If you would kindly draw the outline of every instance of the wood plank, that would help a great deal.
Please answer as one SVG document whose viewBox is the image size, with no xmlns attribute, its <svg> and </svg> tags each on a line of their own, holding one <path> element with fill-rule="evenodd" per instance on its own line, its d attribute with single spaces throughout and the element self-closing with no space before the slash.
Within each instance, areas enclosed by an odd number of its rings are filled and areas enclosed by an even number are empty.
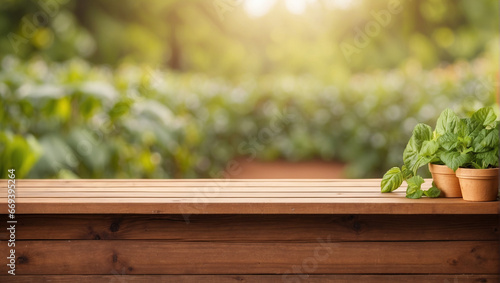
<svg viewBox="0 0 500 283">
<path fill-rule="evenodd" d="M 272 187 L 264 186 L 255 187 L 243 186 L 228 186 L 223 188 L 213 187 L 188 186 L 184 187 L 180 186 L 146 187 L 110 187 L 106 186 L 98 187 L 69 187 L 18 187 L 18 192 L 79 192 L 98 191 L 115 192 L 119 191 L 138 192 L 177 192 L 181 191 L 192 192 L 205 192 L 209 193 L 216 192 L 305 192 L 364 192 L 381 194 L 379 187 L 358 186 L 354 187 L 342 186 L 323 186 L 319 187 L 283 186 Z M 401 189 L 393 192 L 394 193 L 403 193 L 406 191 Z M 390 195 L 388 193 L 383 195 Z"/>
<path fill-rule="evenodd" d="M 33 180 L 19 179 L 15 182 L 27 186 L 56 186 L 61 185 L 84 186 L 109 184 L 125 186 L 161 185 L 162 186 L 174 185 L 179 186 L 221 186 L 234 184 L 236 186 L 263 186 L 261 185 L 278 186 L 282 185 L 289 186 L 302 186 L 306 185 L 317 186 L 326 186 L 338 184 L 352 185 L 354 183 L 361 185 L 367 185 L 380 186 L 381 179 L 332 179 L 326 180 L 308 179 L 298 180 L 270 179 L 251 179 L 247 180 L 241 179 L 168 179 L 137 179 L 133 180 L 127 179 L 75 179 L 71 180 L 59 179 L 35 179 Z M 6 182 L 7 179 L 2 180 Z"/>
<path fill-rule="evenodd" d="M 376 187 L 380 188 L 381 179 L 328 179 L 324 180 L 310 179 L 293 179 L 289 180 L 283 179 L 252 179 L 248 180 L 228 179 L 138 179 L 80 179 L 74 180 L 52 179 L 17 179 L 17 184 L 23 187 L 69 187 L 91 187 L 102 186 L 111 187 L 116 186 L 133 187 L 178 186 L 187 187 L 191 186 L 202 187 L 222 187 L 233 186 L 254 187 L 269 186 L 273 187 L 286 186 L 312 187 L 333 186 L 341 186 L 354 187 L 361 186 Z M 433 181 L 430 179 L 426 179 L 424 185 L 430 185 Z M 6 186 L 7 180 L 3 179 L 0 183 L 2 187 Z M 402 187 L 407 186 L 404 183 Z"/>
<path fill-rule="evenodd" d="M 496 207 L 500 203 L 495 201 L 489 202 L 468 202 L 458 198 L 443 199 L 435 198 L 424 198 L 417 200 L 405 198 L 396 198 L 390 197 L 375 198 L 371 197 L 357 198 L 319 197 L 293 197 L 289 198 L 275 197 L 270 197 L 266 198 L 261 196 L 259 197 L 234 197 L 230 198 L 216 197 L 165 197 L 161 198 L 155 197 L 137 197 L 133 198 L 123 197 L 58 197 L 36 198 L 16 198 L 16 203 L 24 203 L 28 204 L 37 203 L 122 203 L 149 204 L 153 203 L 174 204 L 198 204 L 202 203 L 211 204 L 243 204 L 247 203 L 254 204 L 284 203 L 311 204 L 348 204 L 352 203 L 361 204 L 404 204 L 408 205 L 421 204 L 438 204 L 442 205 L 451 204 L 460 204 L 466 207 L 477 206 L 489 207 L 492 206 Z M 6 199 L 0 202 L 6 204 Z"/>
<path fill-rule="evenodd" d="M 455 275 L 451 274 L 445 275 L 308 275 L 304 274 L 300 275 L 122 275 L 120 271 L 110 275 L 18 275 L 14 276 L 0 275 L 0 282 L 13 282 L 24 283 L 41 282 L 64 283 L 96 283 L 123 282 L 146 283 L 156 282 L 165 283 L 175 282 L 178 283 L 239 283 L 243 282 L 248 283 L 272 283 L 279 282 L 288 283 L 311 282 L 341 283 L 352 282 L 375 283 L 400 282 L 411 283 L 497 283 L 500 281 L 500 275 L 491 275 L 487 274 L 477 275 Z"/>
<path fill-rule="evenodd" d="M 330 237 L 332 241 L 418 241 L 441 240 L 499 240 L 499 215 L 332 215 L 135 215 L 18 215 L 17 222 L 16 240 L 87 240 L 106 239 L 151 240 L 190 241 L 249 242 L 316 242 L 318 238 Z M 7 233 L 1 239 L 7 240 Z"/>
<path fill-rule="evenodd" d="M 498 214 L 500 210 L 500 202 L 468 202 L 461 199 L 434 199 L 426 198 L 415 200 L 404 198 L 198 198 L 65 198 L 17 198 L 16 214 L 120 214 L 124 213 L 131 214 Z M 0 199 L 0 205 L 6 205 L 6 199 Z"/>
<path fill-rule="evenodd" d="M 355 273 L 374 274 L 394 273 L 399 274 L 447 274 L 452 273 L 469 274 L 497 274 L 500 265 L 498 251 L 499 245 L 498 241 L 407 242 L 332 242 L 328 239 L 322 239 L 317 243 L 240 243 L 182 242 L 176 243 L 149 240 L 141 241 L 114 240 L 110 241 L 20 241 L 16 244 L 16 254 L 17 258 L 16 273 L 21 275 L 46 274 L 111 274 L 122 271 L 127 274 L 296 274 L 308 273 L 313 274 L 351 274 Z M 8 246 L 2 241 L 0 248 L 0 254 L 7 254 Z M 0 274 L 6 274 L 8 266 L 0 264 Z"/>
<path fill-rule="evenodd" d="M 276 192 L 227 192 L 223 191 L 213 192 L 194 192 L 188 191 L 170 192 L 166 192 L 120 191 L 111 192 L 107 191 L 70 191 L 54 192 L 49 191 L 27 192 L 23 190 L 19 190 L 16 194 L 16 198 L 105 198 L 192 198 L 196 199 L 205 198 L 292 198 L 405 198 L 405 192 L 392 193 L 388 194 L 365 192 Z"/>
<path fill-rule="evenodd" d="M 89 181 L 102 181 L 125 182 L 136 181 L 140 182 L 144 181 L 151 182 L 162 182 L 166 181 L 185 182 L 202 182 L 213 181 L 222 182 L 226 181 L 237 182 L 312 182 L 339 182 L 355 180 L 358 181 L 373 181 L 380 180 L 380 178 L 348 179 L 350 178 L 320 179 L 288 179 L 284 178 L 276 179 L 241 179 L 219 178 L 204 178 L 182 179 L 137 179 L 132 178 L 128 179 L 18 179 L 24 182 L 36 182 L 40 181 L 49 182 L 66 182 Z"/>
<path fill-rule="evenodd" d="M 381 193 L 379 187 L 347 187 L 343 186 L 339 187 L 328 186 L 320 187 L 289 187 L 285 186 L 277 187 L 253 187 L 231 186 L 222 188 L 214 187 L 174 187 L 170 186 L 160 187 L 109 187 L 39 187 L 35 188 L 17 187 L 16 193 L 18 196 L 34 193 L 62 193 L 91 192 L 133 192 L 137 193 L 148 192 L 163 192 L 176 193 L 180 192 L 212 194 L 226 192 L 243 193 L 252 193 L 256 192 L 263 193 L 345 193 L 368 193 L 375 195 L 389 196 L 395 194 L 405 194 L 405 190 L 401 189 L 391 193 Z M 2 190 L 0 193 L 5 196 L 8 190 Z"/>
</svg>

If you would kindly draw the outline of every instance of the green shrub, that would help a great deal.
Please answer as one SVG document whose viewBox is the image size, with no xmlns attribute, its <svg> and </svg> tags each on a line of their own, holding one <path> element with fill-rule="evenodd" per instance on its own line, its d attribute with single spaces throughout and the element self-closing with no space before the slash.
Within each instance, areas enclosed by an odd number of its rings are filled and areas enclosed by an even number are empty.
<svg viewBox="0 0 500 283">
<path fill-rule="evenodd" d="M 266 160 L 283 159 L 293 161 L 314 159 L 333 160 L 348 163 L 348 177 L 378 177 L 393 164 L 401 162 L 401 154 L 414 126 L 419 122 L 433 124 L 442 109 L 449 108 L 464 114 L 480 107 L 494 104 L 494 90 L 491 78 L 495 71 L 486 58 L 480 58 L 470 63 L 461 62 L 434 70 L 426 71 L 409 64 L 395 70 L 356 75 L 341 84 L 325 83 L 311 77 L 271 77 L 250 78 L 237 84 L 197 74 L 163 72 L 137 66 L 122 66 L 114 70 L 100 66 L 92 66 L 80 59 L 57 64 L 36 60 L 24 63 L 12 57 L 4 57 L 0 74 L 0 104 L 4 110 L 0 114 L 0 125 L 3 143 L 0 152 L 5 167 L 0 174 L 5 177 L 8 166 L 23 168 L 29 178 L 186 178 L 215 176 L 233 157 L 244 156 Z"/>
</svg>

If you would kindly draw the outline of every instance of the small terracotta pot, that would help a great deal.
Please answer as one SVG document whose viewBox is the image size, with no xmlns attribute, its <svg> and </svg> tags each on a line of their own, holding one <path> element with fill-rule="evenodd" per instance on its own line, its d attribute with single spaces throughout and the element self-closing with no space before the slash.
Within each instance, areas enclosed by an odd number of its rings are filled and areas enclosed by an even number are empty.
<svg viewBox="0 0 500 283">
<path fill-rule="evenodd" d="M 459 181 L 454 171 L 445 165 L 438 165 L 429 163 L 429 169 L 432 175 L 433 180 L 435 184 L 441 191 L 440 197 L 462 197 L 462 192 L 460 186 Z"/>
<path fill-rule="evenodd" d="M 463 197 L 464 200 L 469 201 L 496 201 L 498 194 L 498 186 L 499 168 L 485 169 L 479 169 L 459 168 L 456 173 L 456 174 L 459 179 Z"/>
</svg>

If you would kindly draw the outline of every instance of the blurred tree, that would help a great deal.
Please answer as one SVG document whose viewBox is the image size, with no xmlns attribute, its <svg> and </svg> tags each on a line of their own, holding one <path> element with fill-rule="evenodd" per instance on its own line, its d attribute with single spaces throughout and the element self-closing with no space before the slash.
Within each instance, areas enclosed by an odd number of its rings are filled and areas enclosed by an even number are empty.
<svg viewBox="0 0 500 283">
<path fill-rule="evenodd" d="M 475 1 L 463 0 L 381 1 L 357 0 L 296 0 L 295 3 L 304 2 L 304 11 L 292 11 L 287 0 L 269 0 L 269 11 L 260 16 L 252 15 L 247 8 L 248 1 L 236 1 L 222 15 L 216 8 L 216 2 L 229 0 L 193 0 L 189 1 L 173 0 L 166 1 L 160 0 L 139 1 L 127 0 L 89 0 L 85 1 L 65 0 L 18 1 L 6 0 L 0 9 L 0 55 L 15 53 L 25 59 L 37 54 L 52 60 L 64 60 L 74 57 L 84 57 L 95 63 L 117 66 L 124 62 L 141 63 L 156 67 L 164 67 L 183 72 L 192 71 L 230 78 L 239 78 L 246 75 L 279 74 L 310 74 L 326 80 L 346 80 L 351 73 L 397 67 L 409 60 L 416 59 L 426 68 L 433 68 L 444 62 L 473 59 L 489 48 L 499 48 L 489 43 L 498 38 L 498 1 L 492 0 Z M 17 48 L 12 47 L 12 34 L 19 35 Z M 345 46 L 350 46 L 353 54 L 346 54 Z"/>
</svg>

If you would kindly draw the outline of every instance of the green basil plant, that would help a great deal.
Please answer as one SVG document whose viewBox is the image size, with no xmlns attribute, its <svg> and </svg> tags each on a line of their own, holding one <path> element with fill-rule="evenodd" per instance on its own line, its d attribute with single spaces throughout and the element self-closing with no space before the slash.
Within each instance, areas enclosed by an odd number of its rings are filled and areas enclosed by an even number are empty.
<svg viewBox="0 0 500 283">
<path fill-rule="evenodd" d="M 434 185 L 429 189 L 425 191 L 421 189 L 424 179 L 416 173 L 419 168 L 430 163 L 444 165 L 456 171 L 460 167 L 481 169 L 498 167 L 499 163 L 498 153 L 499 143 L 499 132 L 497 118 L 492 107 L 486 107 L 478 110 L 469 118 L 461 118 L 450 109 L 444 110 L 439 117 L 434 132 L 430 126 L 422 123 L 416 125 L 409 141 L 403 153 L 403 164 L 402 168 L 394 167 L 388 170 L 383 177 L 380 190 L 384 193 L 391 192 L 399 188 L 405 180 L 407 184 L 406 198 L 419 198 L 423 196 L 436 197 L 440 196 L 440 190 Z"/>
</svg>

